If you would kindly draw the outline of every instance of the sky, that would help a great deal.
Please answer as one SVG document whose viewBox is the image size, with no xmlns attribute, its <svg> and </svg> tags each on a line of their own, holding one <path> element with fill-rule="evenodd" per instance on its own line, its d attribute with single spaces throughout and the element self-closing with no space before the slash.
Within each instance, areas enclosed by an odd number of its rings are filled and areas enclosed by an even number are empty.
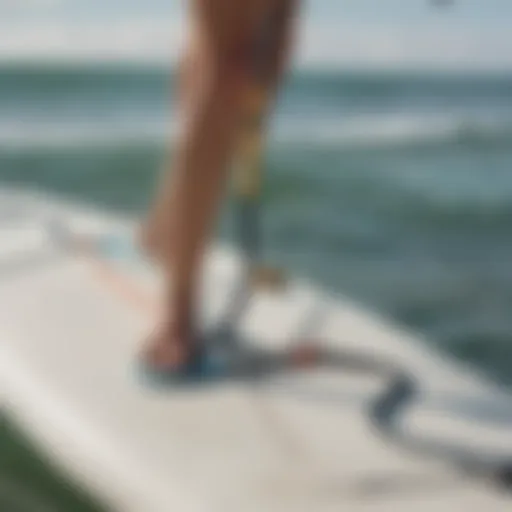
<svg viewBox="0 0 512 512">
<path fill-rule="evenodd" d="M 433 8 L 429 0 L 310 0 L 303 3 L 295 60 L 300 67 L 374 67 L 405 68 L 410 67 L 512 70 L 512 0 L 455 0 L 455 6 L 448 8 Z M 5 59 L 121 60 L 166 63 L 177 60 L 186 26 L 185 0 L 0 0 L 0 61 Z"/>
</svg>

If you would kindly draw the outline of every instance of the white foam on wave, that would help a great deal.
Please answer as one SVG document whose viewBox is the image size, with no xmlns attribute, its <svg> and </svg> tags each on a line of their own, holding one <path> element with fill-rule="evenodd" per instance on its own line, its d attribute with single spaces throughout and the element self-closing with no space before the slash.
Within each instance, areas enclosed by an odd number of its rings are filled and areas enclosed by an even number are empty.
<svg viewBox="0 0 512 512">
<path fill-rule="evenodd" d="M 277 138 L 280 142 L 293 144 L 302 143 L 313 145 L 345 147 L 406 146 L 410 144 L 433 143 L 449 143 L 462 138 L 489 139 L 504 137 L 512 133 L 512 118 L 499 118 L 492 116 L 463 116 L 449 113 L 432 115 L 418 114 L 364 114 L 342 119 L 323 120 L 322 122 L 296 123 L 283 124 L 282 129 L 277 132 Z"/>
<path fill-rule="evenodd" d="M 157 143 L 164 142 L 165 137 L 174 137 L 177 129 L 174 124 L 152 121 L 144 121 L 136 120 L 131 124 L 119 122 L 111 123 L 107 122 L 77 121 L 59 121 L 37 120 L 28 122 L 0 122 L 0 150 L 17 150 L 45 148 L 49 149 L 91 147 L 108 147 L 125 146 L 131 144 Z"/>
<path fill-rule="evenodd" d="M 474 140 L 500 140 L 512 136 L 512 116 L 508 115 L 439 113 L 432 114 L 418 113 L 372 113 L 335 117 L 331 115 L 309 117 L 288 115 L 278 117 L 270 140 L 273 145 L 302 145 L 328 147 L 351 148 L 407 146 L 411 144 L 448 143 L 467 138 Z M 177 124 L 173 118 L 168 122 L 162 119 L 134 119 L 132 123 L 121 121 L 95 121 L 51 120 L 43 119 L 19 122 L 5 121 L 0 120 L 0 151 L 40 149 L 81 148 L 110 148 L 149 144 L 166 144 L 177 136 Z"/>
</svg>

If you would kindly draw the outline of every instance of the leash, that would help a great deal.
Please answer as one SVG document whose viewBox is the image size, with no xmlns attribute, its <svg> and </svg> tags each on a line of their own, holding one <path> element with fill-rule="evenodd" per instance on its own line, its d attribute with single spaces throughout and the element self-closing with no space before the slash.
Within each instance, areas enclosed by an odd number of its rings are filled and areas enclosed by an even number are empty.
<svg viewBox="0 0 512 512">
<path fill-rule="evenodd" d="M 322 367 L 345 372 L 350 371 L 382 379 L 384 383 L 383 391 L 371 401 L 367 409 L 368 422 L 376 433 L 399 448 L 413 454 L 446 462 L 469 475 L 487 479 L 507 489 L 512 491 L 512 454 L 503 455 L 483 452 L 465 446 L 409 434 L 400 425 L 407 410 L 418 400 L 421 390 L 418 380 L 408 371 L 395 363 L 373 355 L 342 350 L 325 349 L 314 343 L 298 343 L 284 355 L 283 365 L 293 371 L 301 371 Z M 262 227 L 261 223 L 264 140 L 266 125 L 266 115 L 269 101 L 268 72 L 268 52 L 273 52 L 280 20 L 277 16 L 269 19 L 262 32 L 261 46 L 255 56 L 254 82 L 247 92 L 244 108 L 244 125 L 238 147 L 234 179 L 238 245 L 243 259 L 243 268 L 239 283 L 220 328 L 226 334 L 234 331 L 244 312 L 249 306 L 255 290 L 263 289 L 280 292 L 287 284 L 282 271 L 262 264 Z"/>
</svg>

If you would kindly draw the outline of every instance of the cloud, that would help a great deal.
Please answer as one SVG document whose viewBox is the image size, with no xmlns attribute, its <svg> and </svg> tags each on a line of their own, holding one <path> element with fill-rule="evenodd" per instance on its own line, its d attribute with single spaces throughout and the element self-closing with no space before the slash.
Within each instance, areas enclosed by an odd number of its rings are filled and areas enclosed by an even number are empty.
<svg viewBox="0 0 512 512">
<path fill-rule="evenodd" d="M 61 5 L 66 0 L 0 0 L 0 9 L 5 8 L 12 10 L 43 9 L 54 7 Z"/>
<path fill-rule="evenodd" d="M 300 35 L 301 43 L 298 53 L 299 60 L 307 65 L 322 66 L 350 65 L 357 66 L 411 67 L 453 68 L 476 69 L 474 68 L 512 69 L 512 35 L 507 27 L 449 25 L 416 24 L 412 26 L 391 24 L 334 23 L 305 26 Z"/>
<path fill-rule="evenodd" d="M 101 61 L 117 60 L 154 61 L 176 58 L 181 44 L 182 34 L 181 23 L 156 20 L 133 19 L 113 23 L 81 22 L 69 23 L 49 22 L 32 22 L 15 25 L 0 26 L 1 35 L 0 42 L 0 59 L 71 59 Z"/>
<path fill-rule="evenodd" d="M 477 68 L 512 69 L 512 35 L 506 26 L 435 25 L 414 25 L 351 23 L 333 20 L 332 22 L 312 23 L 303 26 L 300 31 L 296 59 L 299 64 L 307 66 L 351 66 Z M 184 29 L 182 17 L 168 18 L 135 18 L 112 22 L 81 22 L 33 21 L 14 24 L 0 23 L 0 59 L 16 59 L 121 60 L 168 63 L 178 57 L 183 39 Z"/>
</svg>

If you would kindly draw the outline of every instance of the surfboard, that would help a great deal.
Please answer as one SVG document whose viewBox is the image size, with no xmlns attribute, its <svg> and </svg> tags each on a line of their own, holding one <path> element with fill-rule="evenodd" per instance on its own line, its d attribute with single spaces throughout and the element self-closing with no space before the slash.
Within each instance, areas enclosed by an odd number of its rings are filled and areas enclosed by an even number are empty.
<svg viewBox="0 0 512 512">
<path fill-rule="evenodd" d="M 150 263 L 140 257 L 132 242 L 134 222 L 98 210 L 39 195 L 10 191 L 0 196 L 0 378 L 3 405 L 54 459 L 118 511 L 233 511 L 428 510 L 510 510 L 511 499 L 492 471 L 494 462 L 505 468 L 512 445 L 512 400 L 509 394 L 471 369 L 433 351 L 419 335 L 412 333 L 342 297 L 331 295 L 298 277 L 280 292 L 257 291 L 237 318 L 235 331 L 219 337 L 237 337 L 225 345 L 252 356 L 265 354 L 259 372 L 239 375 L 201 386 L 147 387 L 136 378 L 133 364 L 158 311 L 159 276 Z M 238 254 L 229 248 L 215 246 L 210 249 L 201 284 L 201 324 L 206 332 L 216 332 L 232 304 L 244 269 Z M 417 394 L 398 418 L 389 415 L 404 388 L 382 389 L 389 384 L 369 368 L 382 362 L 415 381 Z M 311 365 L 301 372 L 281 356 L 303 340 L 321 342 L 322 350 L 340 363 Z M 474 478 L 449 459 L 472 456 L 487 459 L 488 478 Z M 55 228 L 65 226 L 67 237 L 59 236 Z M 393 418 L 399 425 L 382 423 Z"/>
</svg>

